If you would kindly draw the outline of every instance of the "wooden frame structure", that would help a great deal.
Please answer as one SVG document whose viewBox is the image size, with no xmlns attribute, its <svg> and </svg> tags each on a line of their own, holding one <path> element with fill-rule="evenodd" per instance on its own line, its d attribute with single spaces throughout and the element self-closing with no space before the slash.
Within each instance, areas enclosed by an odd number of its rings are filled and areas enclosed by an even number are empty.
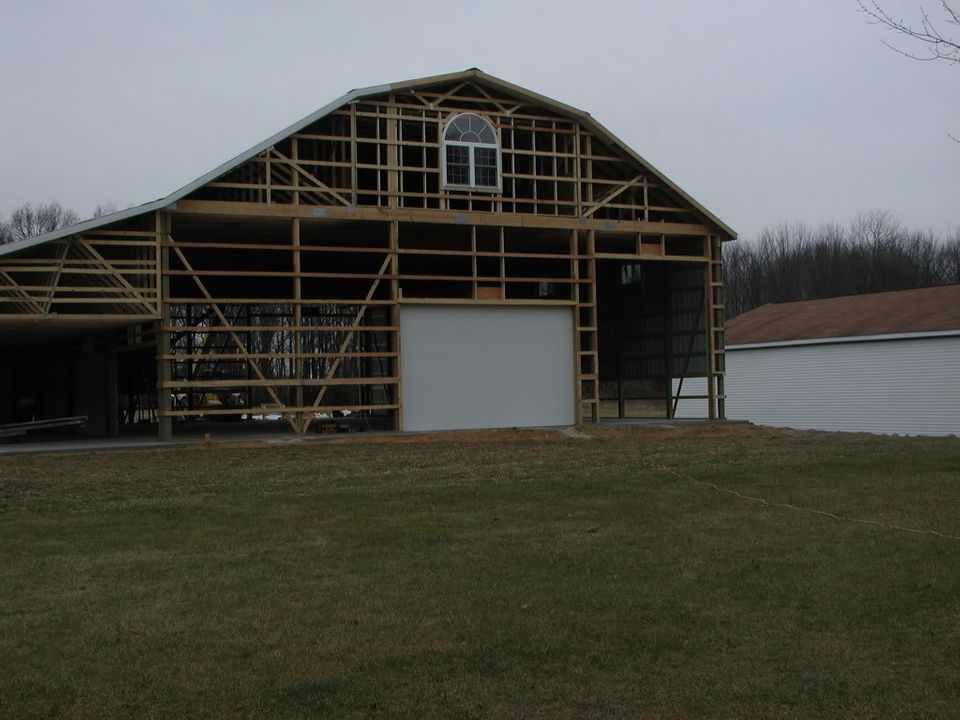
<svg viewBox="0 0 960 720">
<path fill-rule="evenodd" d="M 62 232 L 22 250 L 12 246 L 0 258 L 0 333 L 33 324 L 66 327 L 108 338 L 121 349 L 156 348 L 156 413 L 162 437 L 170 437 L 173 420 L 227 416 L 280 416 L 302 434 L 319 414 L 350 411 L 378 421 L 380 427 L 404 428 L 399 339 L 400 310 L 404 303 L 466 303 L 570 306 L 575 322 L 576 418 L 599 420 L 606 373 L 602 372 L 598 277 L 620 277 L 623 286 L 643 275 L 637 303 L 659 309 L 655 323 L 639 320 L 642 337 L 634 353 L 639 375 L 656 378 L 665 415 L 672 413 L 672 377 L 706 376 L 708 416 L 723 417 L 723 291 L 720 267 L 721 244 L 735 234 L 585 114 L 475 70 L 358 91 L 160 203 Z M 500 135 L 502 186 L 497 192 L 443 188 L 441 130 L 451 116 L 465 111 L 488 118 Z M 622 337 L 615 374 L 618 416 L 625 411 Z"/>
</svg>

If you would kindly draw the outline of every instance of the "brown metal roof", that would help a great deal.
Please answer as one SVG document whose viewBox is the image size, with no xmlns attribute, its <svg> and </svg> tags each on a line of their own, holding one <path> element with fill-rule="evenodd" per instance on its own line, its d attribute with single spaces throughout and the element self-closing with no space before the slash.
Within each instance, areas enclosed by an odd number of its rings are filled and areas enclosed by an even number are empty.
<svg viewBox="0 0 960 720">
<path fill-rule="evenodd" d="M 751 344 L 824 338 L 960 330 L 960 284 L 936 287 L 781 303 L 770 303 L 731 319 L 727 322 L 725 335 L 726 345 Z"/>
</svg>

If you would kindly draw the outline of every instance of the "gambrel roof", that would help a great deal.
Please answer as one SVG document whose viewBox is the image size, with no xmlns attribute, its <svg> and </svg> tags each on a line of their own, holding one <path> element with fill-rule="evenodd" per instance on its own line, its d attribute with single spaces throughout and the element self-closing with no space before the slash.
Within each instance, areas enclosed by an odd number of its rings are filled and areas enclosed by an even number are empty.
<svg viewBox="0 0 960 720">
<path fill-rule="evenodd" d="M 674 193 L 708 224 L 714 226 L 725 240 L 737 238 L 734 231 L 598 122 L 586 112 L 538 94 L 474 68 L 463 71 L 353 90 L 240 154 L 163 198 L 115 213 L 69 226 L 53 232 L 0 246 L 0 256 L 12 253 L 172 206 L 178 201 L 274 146 L 281 141 L 311 125 L 336 110 L 356 101 L 390 92 L 410 91 L 445 83 L 470 81 L 524 101 L 537 104 L 578 122 L 613 148 L 623 153 Z"/>
</svg>

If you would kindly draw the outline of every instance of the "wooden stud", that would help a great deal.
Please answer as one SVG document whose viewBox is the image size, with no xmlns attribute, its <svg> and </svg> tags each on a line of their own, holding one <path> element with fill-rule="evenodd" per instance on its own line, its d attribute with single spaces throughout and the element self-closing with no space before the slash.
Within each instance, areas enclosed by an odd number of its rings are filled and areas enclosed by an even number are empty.
<svg viewBox="0 0 960 720">
<path fill-rule="evenodd" d="M 162 299 L 169 296 L 169 278 L 162 274 L 162 270 L 169 267 L 169 248 L 158 248 L 160 262 L 158 264 L 158 280 L 160 291 L 160 318 L 156 325 L 155 333 L 157 337 L 157 404 L 158 436 L 161 441 L 172 441 L 173 434 L 171 410 L 172 410 L 171 394 L 164 388 L 171 378 L 171 363 L 164 358 L 170 354 L 170 334 L 165 328 L 170 325 L 170 305 Z M 156 215 L 157 235 L 166 241 L 170 239 L 171 219 L 169 211 L 157 211 Z"/>
<path fill-rule="evenodd" d="M 394 388 L 394 430 L 403 431 L 403 396 L 400 325 L 402 320 L 402 315 L 399 303 L 402 298 L 400 284 L 398 279 L 400 275 L 399 262 L 399 222 L 390 222 L 389 229 L 390 269 L 393 277 L 390 282 L 390 299 L 393 303 L 390 308 L 390 321 L 394 329 L 391 334 L 394 357 L 392 363 L 392 372 L 394 376 L 401 379 Z"/>
<path fill-rule="evenodd" d="M 294 318 L 294 326 L 302 326 L 302 292 L 301 259 L 300 249 L 301 245 L 301 226 L 299 217 L 292 220 L 291 233 L 294 276 L 293 280 Z M 294 361 L 296 378 L 301 381 L 296 385 L 294 404 L 298 407 L 304 406 L 304 400 L 302 342 L 302 330 L 293 330 L 295 360 Z M 310 423 L 310 418 L 305 416 L 301 413 L 296 416 L 295 423 L 301 434 L 307 433 Z"/>
</svg>

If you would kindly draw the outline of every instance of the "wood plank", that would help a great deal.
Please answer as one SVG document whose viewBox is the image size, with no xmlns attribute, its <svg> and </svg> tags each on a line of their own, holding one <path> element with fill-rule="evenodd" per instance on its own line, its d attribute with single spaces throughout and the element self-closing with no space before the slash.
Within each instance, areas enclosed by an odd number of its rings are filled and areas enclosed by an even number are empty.
<svg viewBox="0 0 960 720">
<path fill-rule="evenodd" d="M 316 177 L 300 164 L 287 157 L 274 148 L 269 151 L 275 156 L 277 160 L 290 166 L 304 178 L 310 181 L 316 187 L 310 189 L 315 189 L 322 193 L 330 196 L 347 206 L 351 205 L 350 201 L 345 198 Z"/>
<path fill-rule="evenodd" d="M 631 180 L 621 185 L 597 203 L 592 205 L 581 215 L 581 219 L 587 219 L 597 211 L 610 203 L 616 198 L 628 189 L 636 186 L 636 183 L 643 179 L 642 173 Z M 625 206 L 633 209 L 634 205 Z"/>
<path fill-rule="evenodd" d="M 313 298 L 306 297 L 299 300 L 292 298 L 214 298 L 211 300 L 219 304 L 242 305 L 246 304 L 261 305 L 293 305 L 297 304 L 311 306 L 331 305 L 338 306 L 355 306 L 360 304 L 379 305 L 387 305 L 392 304 L 393 300 L 385 299 L 377 299 L 366 301 L 362 298 L 349 299 Z M 167 298 L 167 302 L 189 304 L 204 304 L 208 301 L 200 295 L 199 297 L 173 297 Z M 381 254 L 385 251 L 381 250 Z"/>
<path fill-rule="evenodd" d="M 297 330 L 304 331 L 327 331 L 346 332 L 350 331 L 357 332 L 389 332 L 399 329 L 392 325 L 363 326 L 355 327 L 344 325 L 303 325 L 299 326 L 287 325 L 242 325 L 220 326 L 188 326 L 166 325 L 163 329 L 173 332 L 219 333 L 244 332 L 285 332 Z"/>
<path fill-rule="evenodd" d="M 86 252 L 102 264 L 103 269 L 108 272 L 103 276 L 115 281 L 128 290 L 130 296 L 140 300 L 144 308 L 151 313 L 158 313 L 159 309 L 156 303 L 151 303 L 141 294 L 140 289 L 132 285 L 124 276 L 125 274 L 138 271 L 120 271 L 112 266 L 106 258 L 85 240 L 83 236 L 77 234 L 75 247 Z M 66 267 L 60 272 L 64 273 L 71 272 Z M 152 274 L 154 270 L 146 270 L 145 274 Z"/>
<path fill-rule="evenodd" d="M 390 280 L 390 298 L 394 303 L 390 310 L 390 322 L 398 329 L 391 334 L 392 347 L 396 354 L 391 364 L 392 372 L 395 377 L 402 378 L 401 336 L 400 330 L 401 320 L 401 309 L 398 303 L 402 298 L 402 292 L 398 280 Z M 390 273 L 399 276 L 399 222 L 390 222 L 388 240 L 390 252 Z M 393 389 L 393 400 L 397 406 L 394 415 L 394 430 L 403 431 L 403 383 L 399 382 Z"/>
<path fill-rule="evenodd" d="M 584 220 L 571 216 L 546 216 L 527 213 L 491 213 L 409 208 L 358 207 L 274 205 L 240 202 L 193 200 L 178 201 L 175 213 L 182 214 L 217 215 L 232 217 L 294 217 L 335 220 L 350 219 L 438 224 L 516 227 L 574 229 L 593 229 L 608 232 L 642 233 L 651 235 L 702 236 L 713 231 L 708 226 L 700 224 L 641 221 L 618 221 L 589 218 Z"/>
<path fill-rule="evenodd" d="M 370 385 L 388 385 L 398 383 L 400 378 L 392 377 L 363 377 L 361 378 L 274 378 L 266 380 L 255 380 L 244 378 L 217 380 L 170 380 L 165 382 L 162 387 L 169 389 L 176 388 L 224 388 L 259 387 L 265 388 L 276 387 L 316 387 Z"/>
<path fill-rule="evenodd" d="M 235 330 L 231 328 L 231 324 L 217 303 L 212 302 L 210 294 L 199 277 L 193 276 L 194 282 L 207 299 L 210 306 L 224 327 L 229 329 L 230 336 L 241 352 L 247 353 L 248 351 L 244 343 Z M 172 236 L 168 233 L 167 237 L 171 244 L 174 251 L 185 268 L 192 269 L 190 262 L 173 240 Z M 267 380 L 257 363 L 250 361 L 249 366 L 261 380 Z M 283 403 L 271 387 L 266 387 L 267 392 L 278 405 L 282 407 Z M 299 427 L 293 419 L 291 425 L 295 431 L 299 431 Z"/>
<path fill-rule="evenodd" d="M 362 322 L 368 306 L 363 304 L 358 310 L 350 329 L 339 348 L 340 353 L 345 353 L 353 339 L 354 334 Z M 381 276 L 385 273 L 392 261 L 396 257 L 396 253 L 388 253 L 381 267 L 380 272 Z M 327 379 L 331 378 L 335 375 L 341 364 L 341 358 L 336 358 L 327 372 Z M 375 294 L 380 282 L 379 278 L 372 283 L 367 296 L 368 300 Z M 326 387 L 322 387 L 315 400 L 314 406 L 320 405 L 326 393 Z"/>
<path fill-rule="evenodd" d="M 576 301 L 568 300 L 528 298 L 488 299 L 480 298 L 476 299 L 468 298 L 436 298 L 411 296 L 407 295 L 397 301 L 399 305 L 474 305 L 521 306 L 574 306 Z M 499 291 L 502 289 L 498 286 L 494 286 L 490 289 Z"/>
<path fill-rule="evenodd" d="M 262 415 L 279 414 L 285 419 L 292 419 L 297 413 L 330 413 L 334 411 L 350 410 L 352 412 L 387 410 L 397 410 L 397 404 L 375 404 L 353 405 L 345 404 L 343 405 L 309 406 L 301 407 L 251 407 L 232 409 L 220 409 L 216 408 L 191 410 L 172 410 L 164 414 L 168 417 L 187 417 L 233 415 Z"/>
<path fill-rule="evenodd" d="M 171 363 L 163 358 L 170 353 L 170 337 L 165 328 L 170 322 L 170 305 L 162 300 L 169 295 L 169 279 L 162 276 L 162 270 L 169 266 L 169 250 L 162 247 L 159 251 L 158 286 L 161 292 L 159 306 L 159 319 L 156 325 L 155 333 L 157 338 L 157 402 L 158 436 L 161 441 L 172 441 L 172 421 L 169 413 L 172 408 L 172 399 L 169 393 L 162 392 L 162 385 L 171 379 Z M 171 213 L 158 211 L 155 216 L 156 230 L 169 238 L 171 226 Z"/>
<path fill-rule="evenodd" d="M 254 359 L 291 359 L 295 358 L 310 359 L 319 359 L 340 357 L 347 358 L 386 358 L 395 357 L 398 353 L 391 351 L 374 352 L 370 351 L 341 353 L 333 352 L 292 352 L 258 353 L 183 353 L 173 352 L 165 355 L 164 359 L 181 361 L 192 360 L 200 361 L 215 360 L 233 360 L 238 361 Z"/>
<path fill-rule="evenodd" d="M 5 272 L 0 271 L 0 277 L 6 281 L 9 285 L 0 285 L 0 291 L 12 292 L 16 295 L 12 298 L 6 298 L 0 297 L 0 302 L 15 303 L 21 305 L 25 305 L 33 308 L 36 314 L 45 314 L 44 307 L 42 303 L 46 301 L 46 297 L 39 297 L 35 298 L 21 288 L 13 278 Z"/>
</svg>

